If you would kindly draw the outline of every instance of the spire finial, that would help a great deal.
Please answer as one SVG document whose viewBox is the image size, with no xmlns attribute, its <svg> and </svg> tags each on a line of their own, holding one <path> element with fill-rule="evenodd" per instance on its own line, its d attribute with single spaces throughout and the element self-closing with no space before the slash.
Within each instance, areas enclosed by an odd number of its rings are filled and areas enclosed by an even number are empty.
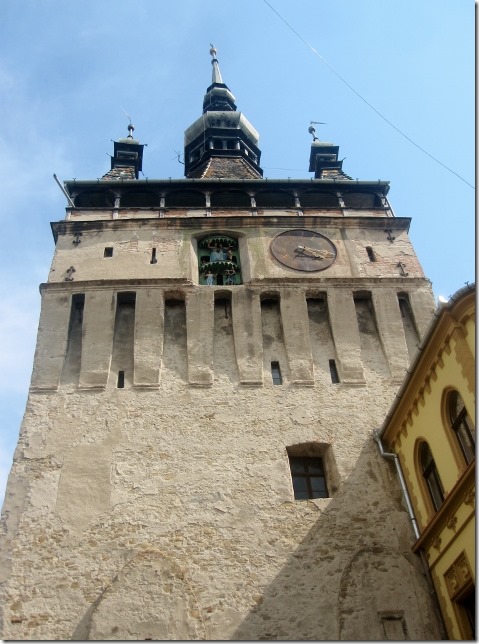
<svg viewBox="0 0 479 644">
<path fill-rule="evenodd" d="M 134 127 L 132 124 L 132 120 L 130 114 L 123 108 L 121 108 L 125 115 L 128 119 L 129 120 L 128 131 L 128 137 L 126 138 L 130 138 L 133 139 L 133 138 L 132 134 L 135 128 Z"/>
<path fill-rule="evenodd" d="M 216 57 L 217 51 L 214 45 L 210 42 L 210 54 L 212 57 L 212 67 L 213 65 L 212 74 L 212 84 L 223 84 L 223 80 L 219 68 L 218 61 Z"/>
</svg>

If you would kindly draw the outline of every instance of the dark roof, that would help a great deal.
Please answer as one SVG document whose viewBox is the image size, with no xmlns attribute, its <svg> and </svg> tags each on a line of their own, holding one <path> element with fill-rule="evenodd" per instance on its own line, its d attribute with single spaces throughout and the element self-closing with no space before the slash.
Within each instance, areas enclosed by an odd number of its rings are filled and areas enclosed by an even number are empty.
<svg viewBox="0 0 479 644">
<path fill-rule="evenodd" d="M 262 179 L 261 175 L 254 170 L 242 157 L 235 157 L 213 156 L 204 164 L 197 167 L 192 174 L 189 175 L 189 178 L 220 178 L 243 179 Z"/>
<path fill-rule="evenodd" d="M 325 167 L 321 172 L 321 179 L 339 179 L 352 180 L 352 178 L 341 170 L 336 168 L 329 169 Z"/>
<path fill-rule="evenodd" d="M 132 180 L 136 179 L 135 170 L 135 166 L 125 166 L 121 167 L 119 166 L 114 167 L 104 175 L 100 178 L 103 180 L 110 180 L 114 181 L 125 180 Z"/>
</svg>

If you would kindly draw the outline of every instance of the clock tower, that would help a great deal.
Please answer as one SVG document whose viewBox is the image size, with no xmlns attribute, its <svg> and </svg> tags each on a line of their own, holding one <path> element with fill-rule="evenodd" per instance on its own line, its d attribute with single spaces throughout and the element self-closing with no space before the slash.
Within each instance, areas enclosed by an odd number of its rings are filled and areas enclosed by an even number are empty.
<svg viewBox="0 0 479 644">
<path fill-rule="evenodd" d="M 65 218 L 52 223 L 55 251 L 48 280 L 40 286 L 42 304 L 31 386 L 4 506 L 1 571 L 4 639 L 19 640 L 199 640 L 326 640 L 439 639 L 440 633 L 430 587 L 420 560 L 411 551 L 413 535 L 393 471 L 377 452 L 372 433 L 380 426 L 434 310 L 434 298 L 408 236 L 410 218 L 395 216 L 388 200 L 389 182 L 351 179 L 343 170 L 336 145 L 312 138 L 308 178 L 264 180 L 258 133 L 242 113 L 220 73 L 216 50 L 212 47 L 212 81 L 205 94 L 202 114 L 185 132 L 185 179 L 140 179 L 144 146 L 130 134 L 115 143 L 111 169 L 99 180 L 65 181 L 69 201 Z"/>
</svg>

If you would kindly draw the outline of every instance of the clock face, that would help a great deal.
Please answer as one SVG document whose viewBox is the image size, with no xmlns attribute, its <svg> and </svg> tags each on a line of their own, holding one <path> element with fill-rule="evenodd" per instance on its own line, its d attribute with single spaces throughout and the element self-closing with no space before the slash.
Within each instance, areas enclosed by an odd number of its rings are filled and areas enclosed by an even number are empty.
<svg viewBox="0 0 479 644">
<path fill-rule="evenodd" d="M 310 272 L 325 270 L 336 260 L 337 252 L 335 245 L 326 237 L 313 231 L 301 229 L 296 229 L 281 233 L 275 237 L 271 243 L 271 252 L 278 261 L 284 265 L 296 270 Z"/>
</svg>

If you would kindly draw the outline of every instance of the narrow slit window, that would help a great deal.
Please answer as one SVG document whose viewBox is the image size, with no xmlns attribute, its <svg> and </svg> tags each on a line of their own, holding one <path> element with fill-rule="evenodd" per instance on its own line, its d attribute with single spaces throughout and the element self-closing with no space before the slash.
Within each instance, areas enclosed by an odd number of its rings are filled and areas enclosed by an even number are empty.
<svg viewBox="0 0 479 644">
<path fill-rule="evenodd" d="M 156 252 L 156 248 L 153 248 L 152 250 L 150 264 L 155 264 L 157 263 Z"/>
<path fill-rule="evenodd" d="M 117 388 L 124 388 L 125 380 L 124 375 L 124 371 L 119 371 L 118 374 L 117 384 Z"/>
<path fill-rule="evenodd" d="M 275 361 L 271 363 L 271 369 L 273 384 L 276 385 L 281 385 L 282 383 L 282 379 L 280 367 L 279 362 Z"/>
<path fill-rule="evenodd" d="M 331 383 L 336 384 L 340 382 L 339 376 L 335 360 L 331 359 L 333 360 L 329 360 L 329 366 L 331 378 Z"/>
<path fill-rule="evenodd" d="M 376 257 L 372 247 L 368 246 L 367 245 L 366 249 L 369 259 L 372 262 L 376 262 Z"/>
<path fill-rule="evenodd" d="M 404 318 L 408 318 L 409 314 L 409 310 L 408 301 L 403 297 L 398 297 L 399 307 L 400 307 L 401 315 Z"/>
<path fill-rule="evenodd" d="M 107 258 L 111 258 L 113 255 L 113 247 L 105 247 L 104 250 L 104 257 Z"/>
</svg>

